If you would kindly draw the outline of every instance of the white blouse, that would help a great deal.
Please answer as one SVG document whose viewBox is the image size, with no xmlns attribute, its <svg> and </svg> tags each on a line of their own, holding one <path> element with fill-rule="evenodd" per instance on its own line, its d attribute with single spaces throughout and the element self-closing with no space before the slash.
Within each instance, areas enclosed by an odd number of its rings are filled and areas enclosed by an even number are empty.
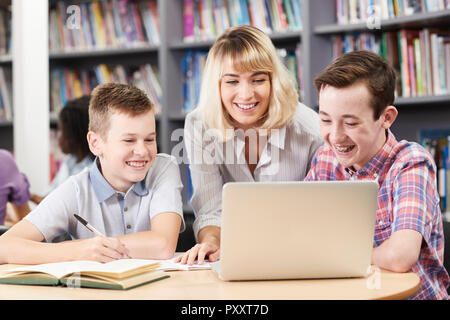
<svg viewBox="0 0 450 320">
<path fill-rule="evenodd" d="M 191 204 L 196 217 L 193 226 L 194 234 L 197 240 L 198 231 L 207 226 L 221 226 L 222 198 L 222 186 L 228 182 L 275 181 L 303 181 L 309 169 L 311 161 L 318 147 L 322 145 L 323 141 L 320 135 L 319 124 L 319 117 L 315 111 L 300 103 L 291 123 L 280 129 L 272 132 L 265 145 L 255 169 L 252 175 L 245 158 L 245 133 L 241 130 L 235 130 L 233 138 L 226 142 L 219 141 L 214 135 L 214 131 L 205 127 L 202 122 L 198 110 L 194 110 L 186 116 L 184 132 L 184 138 L 193 187 L 193 195 L 191 199 Z M 253 137 L 249 136 L 250 142 Z"/>
</svg>

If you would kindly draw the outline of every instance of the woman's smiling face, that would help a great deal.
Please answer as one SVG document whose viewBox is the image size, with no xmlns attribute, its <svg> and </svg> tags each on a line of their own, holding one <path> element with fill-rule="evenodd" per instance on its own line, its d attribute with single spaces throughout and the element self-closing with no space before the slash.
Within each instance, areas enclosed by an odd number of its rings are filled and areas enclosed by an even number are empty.
<svg viewBox="0 0 450 320">
<path fill-rule="evenodd" d="M 230 62 L 225 64 L 220 81 L 220 93 L 223 106 L 233 120 L 237 127 L 245 130 L 259 125 L 264 118 L 269 106 L 271 91 L 271 82 L 268 72 L 237 72 Z"/>
</svg>

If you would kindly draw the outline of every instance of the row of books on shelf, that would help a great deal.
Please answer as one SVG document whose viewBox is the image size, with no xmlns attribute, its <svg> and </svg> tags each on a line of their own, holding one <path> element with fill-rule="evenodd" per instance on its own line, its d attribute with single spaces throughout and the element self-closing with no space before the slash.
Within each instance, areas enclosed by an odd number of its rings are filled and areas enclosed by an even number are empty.
<svg viewBox="0 0 450 320">
<path fill-rule="evenodd" d="M 381 34 L 363 33 L 348 34 L 334 37 L 333 51 L 334 57 L 339 56 L 344 53 L 356 50 L 368 50 L 381 55 L 390 63 L 397 72 L 398 80 L 396 92 L 397 96 L 406 97 L 413 97 L 417 96 L 450 94 L 450 30 L 442 30 L 425 28 L 421 30 L 411 30 L 403 29 L 399 31 L 385 32 Z"/>
<path fill-rule="evenodd" d="M 13 114 L 12 103 L 12 77 L 11 68 L 0 67 L 0 121 L 12 121 Z"/>
<path fill-rule="evenodd" d="M 405 16 L 420 13 L 436 12 L 441 10 L 450 9 L 450 0 L 336 0 L 336 16 L 338 24 L 360 23 L 365 22 L 372 18 L 389 19 L 401 16 Z"/>
<path fill-rule="evenodd" d="M 105 1 L 95 1 L 85 2 L 75 5 L 70 5 L 65 2 L 58 2 L 49 12 L 49 45 L 51 51 L 68 51 L 94 49 L 139 47 L 149 45 L 158 45 L 160 41 L 159 21 L 156 0 L 142 0 L 138 2 L 130 0 L 109 0 Z"/>
<path fill-rule="evenodd" d="M 147 93 L 155 106 L 155 114 L 161 114 L 161 108 L 162 90 L 160 84 L 158 71 L 156 67 L 149 64 L 142 65 L 137 67 L 126 67 L 122 65 L 109 65 L 101 64 L 90 69 L 86 69 L 78 70 L 66 68 L 56 68 L 51 71 L 51 77 L 50 81 L 51 93 L 50 97 L 51 101 L 51 111 L 53 116 L 56 116 L 61 109 L 68 101 L 85 95 L 89 95 L 93 89 L 100 84 L 111 82 L 127 83 L 138 87 Z"/>
<path fill-rule="evenodd" d="M 187 113 L 193 109 L 198 104 L 201 86 L 202 76 L 205 65 L 208 52 L 203 50 L 187 50 L 182 59 L 182 75 L 183 79 L 182 86 L 182 112 Z M 295 50 L 281 49 L 277 49 L 278 54 L 290 72 L 292 77 L 292 80 L 298 92 L 300 101 L 302 101 L 304 97 L 304 92 L 302 71 L 301 64 L 301 44 L 298 44 Z"/>
<path fill-rule="evenodd" d="M 231 26 L 242 25 L 251 25 L 260 29 L 267 33 L 276 32 L 281 32 L 298 30 L 302 28 L 301 0 L 184 0 L 184 6 L 183 10 L 184 20 L 184 41 L 186 42 L 210 40 L 214 39 Z"/>
<path fill-rule="evenodd" d="M 440 198 L 440 207 L 442 212 L 450 212 L 450 153 L 449 155 L 450 147 L 450 128 L 446 129 L 424 129 L 420 130 L 420 142 L 432 155 L 436 163 L 437 171 L 436 183 Z"/>
</svg>

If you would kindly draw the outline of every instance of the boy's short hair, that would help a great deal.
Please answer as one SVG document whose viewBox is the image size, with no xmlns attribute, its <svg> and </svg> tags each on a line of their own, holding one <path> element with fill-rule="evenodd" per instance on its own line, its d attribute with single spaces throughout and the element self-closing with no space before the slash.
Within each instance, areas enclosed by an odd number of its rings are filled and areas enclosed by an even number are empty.
<svg viewBox="0 0 450 320">
<path fill-rule="evenodd" d="M 152 110 L 153 109 L 153 105 L 145 92 L 138 88 L 130 85 L 118 83 L 108 83 L 97 86 L 92 92 L 89 107 L 89 130 L 97 133 L 105 138 L 110 124 L 109 118 L 111 114 L 115 112 L 124 113 L 131 116 L 136 116 Z"/>
<path fill-rule="evenodd" d="M 374 119 L 377 120 L 386 107 L 393 104 L 395 97 L 395 73 L 392 67 L 380 56 L 374 53 L 367 51 L 354 51 L 343 55 L 337 58 L 330 64 L 313 80 L 317 90 L 318 94 L 322 88 L 327 85 L 338 88 L 344 88 L 359 82 L 366 83 L 368 89 L 372 97 L 370 105 L 374 112 Z"/>
</svg>

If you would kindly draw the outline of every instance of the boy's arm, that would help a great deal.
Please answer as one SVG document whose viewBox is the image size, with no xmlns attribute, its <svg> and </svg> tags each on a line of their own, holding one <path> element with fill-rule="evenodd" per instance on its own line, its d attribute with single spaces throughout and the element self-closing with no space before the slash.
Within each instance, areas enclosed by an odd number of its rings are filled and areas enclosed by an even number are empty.
<svg viewBox="0 0 450 320">
<path fill-rule="evenodd" d="M 396 272 L 408 272 L 415 264 L 419 258 L 423 242 L 426 246 L 430 239 L 432 225 L 440 211 L 436 211 L 437 203 L 437 194 L 434 182 L 435 180 L 435 170 L 431 159 L 423 158 L 413 158 L 409 157 L 402 161 L 403 166 L 395 176 L 392 193 L 393 200 L 392 207 L 394 220 L 392 222 L 392 235 L 379 246 L 373 249 L 372 258 L 372 263 L 380 267 Z"/>
<path fill-rule="evenodd" d="M 78 260 L 92 260 L 102 262 L 107 262 L 126 257 L 126 250 L 118 240 L 113 238 L 99 237 L 83 240 L 71 241 L 67 241 L 59 243 L 45 243 L 43 234 L 30 222 L 26 220 L 22 220 L 0 237 L 0 263 L 29 264 L 36 264 L 67 261 Z"/>
<path fill-rule="evenodd" d="M 421 234 L 415 230 L 406 229 L 393 232 L 390 238 L 385 241 L 379 246 L 373 249 L 372 256 L 372 264 L 379 266 L 381 268 L 395 272 L 406 272 L 410 270 L 413 265 L 417 262 L 420 252 L 423 238 Z"/>
<path fill-rule="evenodd" d="M 117 237 L 117 239 L 127 247 L 131 258 L 150 259 L 169 259 L 173 257 L 177 244 L 178 237 L 182 220 L 179 214 L 171 212 L 167 212 L 156 215 L 151 221 L 151 231 L 145 231 Z"/>
</svg>

